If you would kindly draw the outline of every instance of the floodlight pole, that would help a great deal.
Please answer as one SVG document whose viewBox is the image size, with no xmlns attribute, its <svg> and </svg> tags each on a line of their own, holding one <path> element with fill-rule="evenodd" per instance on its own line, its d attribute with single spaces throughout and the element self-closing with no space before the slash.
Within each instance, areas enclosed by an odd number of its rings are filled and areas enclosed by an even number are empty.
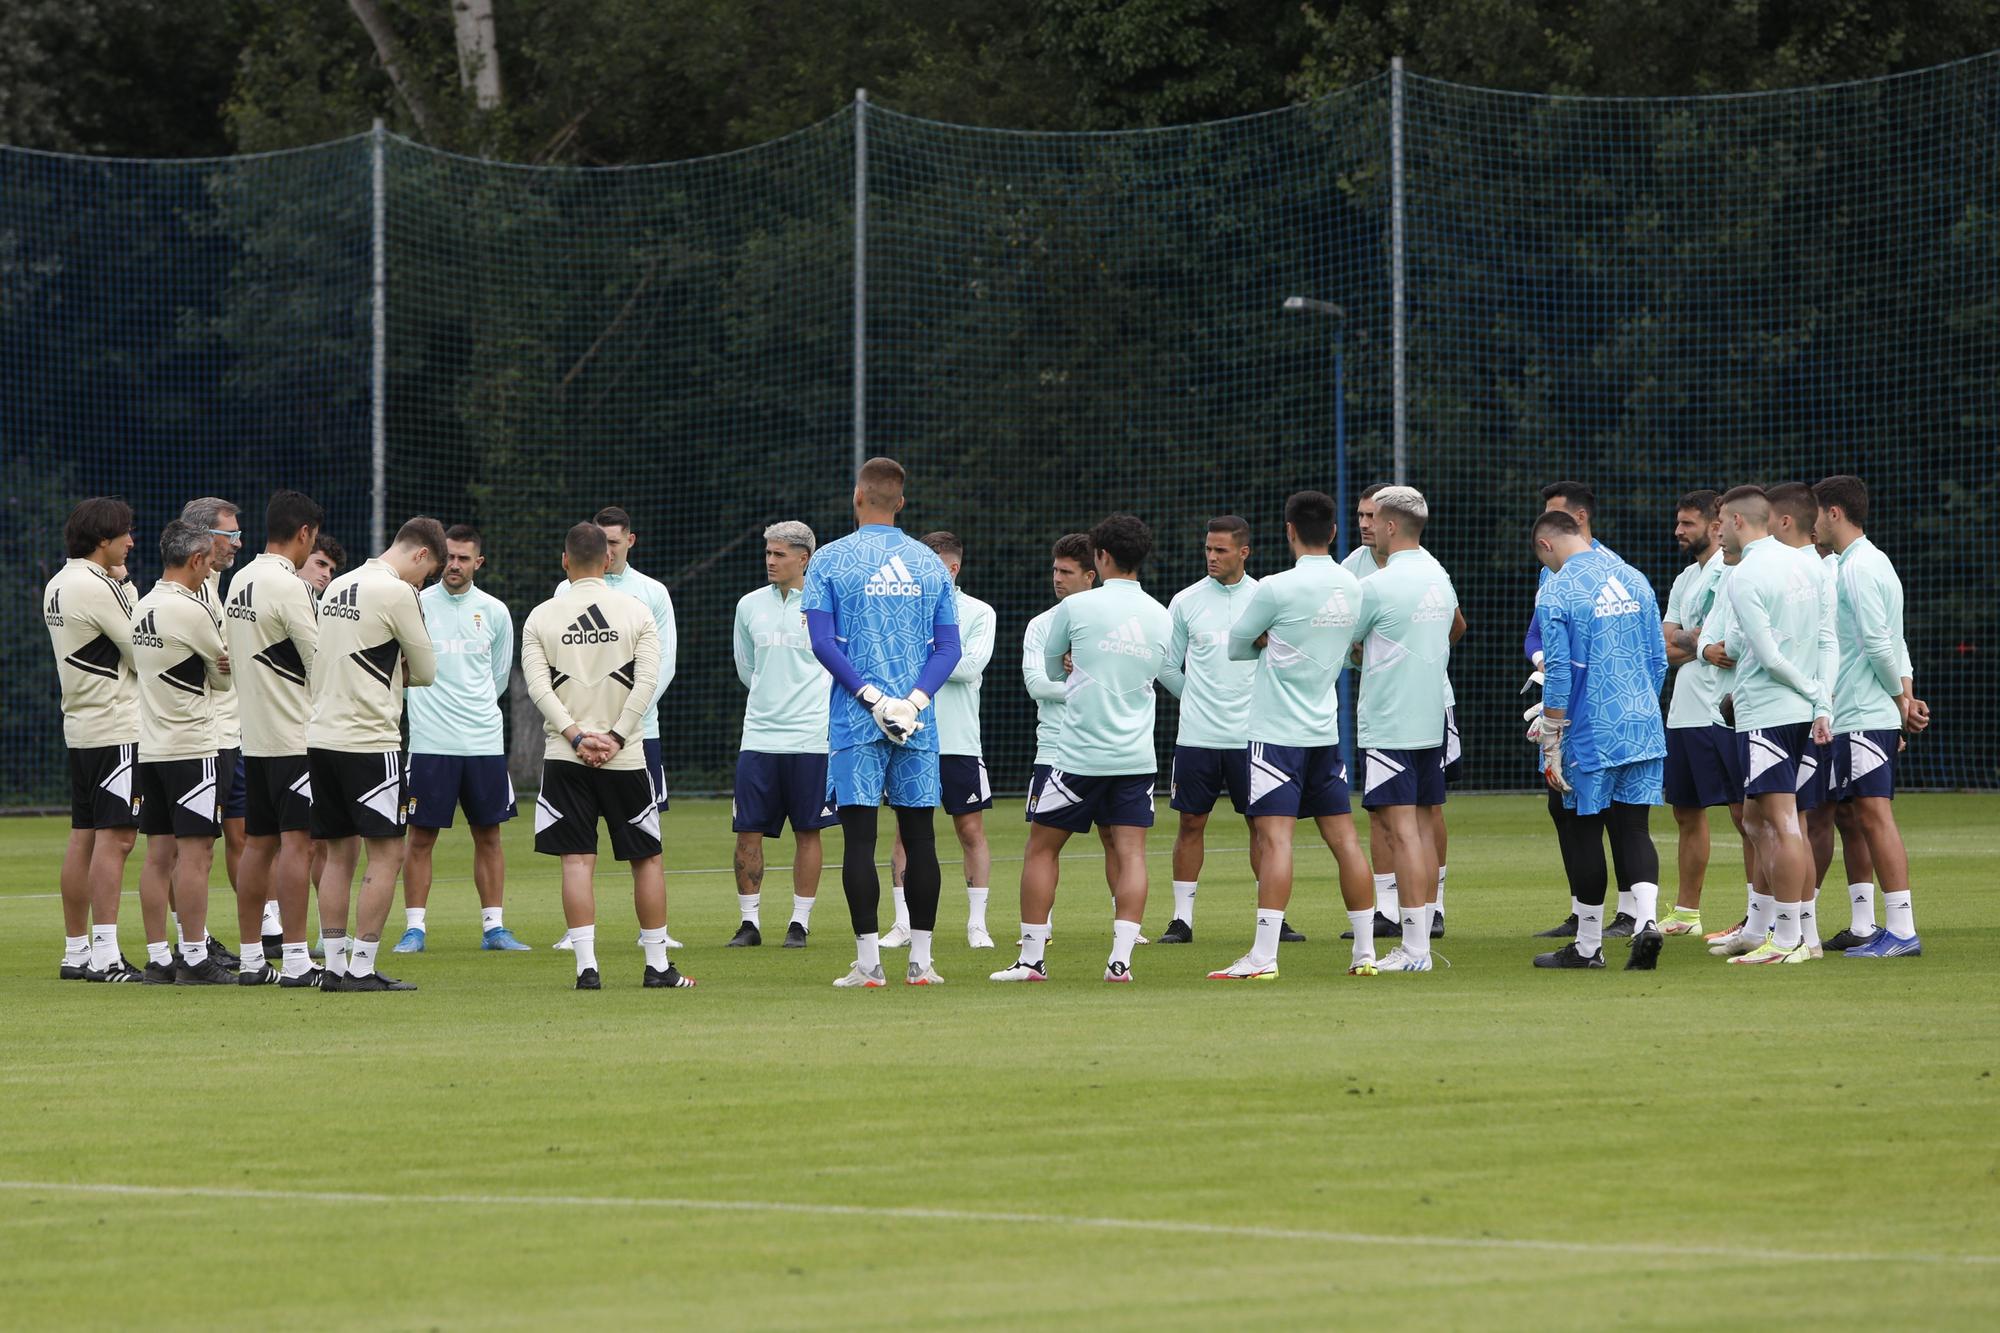
<svg viewBox="0 0 2000 1333">
<path fill-rule="evenodd" d="M 1287 312 L 1308 313 L 1334 320 L 1333 390 L 1334 398 L 1334 495 L 1337 523 L 1348 523 L 1347 486 L 1347 432 L 1344 381 L 1344 341 L 1346 314 L 1344 308 L 1332 302 L 1296 295 L 1285 298 L 1282 309 Z M 1338 686 L 1341 697 L 1341 745 L 1343 763 L 1352 774 L 1349 730 L 1353 714 L 1347 670 L 1343 666 Z"/>
<path fill-rule="evenodd" d="M 854 156 L 854 225 L 852 337 L 852 462 L 856 476 L 867 457 L 866 432 L 867 345 L 866 333 L 867 181 L 867 122 L 868 96 L 865 89 L 857 89 L 855 95 Z"/>
<path fill-rule="evenodd" d="M 382 119 L 375 119 L 370 138 L 371 186 L 371 323 L 370 426 L 371 476 L 369 534 L 371 555 L 386 549 L 386 387 L 387 363 L 386 280 L 386 203 L 385 130 Z"/>
</svg>

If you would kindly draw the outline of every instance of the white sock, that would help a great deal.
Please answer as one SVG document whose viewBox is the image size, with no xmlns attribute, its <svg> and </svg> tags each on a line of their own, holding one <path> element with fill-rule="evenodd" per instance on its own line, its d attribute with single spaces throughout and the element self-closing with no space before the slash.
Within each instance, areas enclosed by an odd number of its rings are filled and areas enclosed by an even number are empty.
<svg viewBox="0 0 2000 1333">
<path fill-rule="evenodd" d="M 906 889 L 902 886 L 892 886 L 892 892 L 894 911 L 894 926 L 905 931 L 910 930 L 910 918 L 906 898 Z"/>
<path fill-rule="evenodd" d="M 1850 902 L 1850 930 L 1853 934 L 1866 937 L 1877 927 L 1874 904 L 1874 884 L 1870 882 L 1856 882 L 1848 884 L 1848 895 Z"/>
<path fill-rule="evenodd" d="M 1173 918 L 1192 926 L 1198 881 L 1183 881 L 1173 880 L 1172 884 L 1173 900 Z"/>
<path fill-rule="evenodd" d="M 1353 936 L 1351 957 L 1352 963 L 1358 963 L 1366 959 L 1373 959 L 1375 955 L 1373 940 L 1373 910 L 1363 909 L 1359 911 L 1348 911 L 1347 915 Z"/>
<path fill-rule="evenodd" d="M 80 965 L 89 961 L 91 952 L 91 936 L 87 933 L 82 936 L 70 937 L 64 936 L 63 964 L 73 966 Z"/>
<path fill-rule="evenodd" d="M 205 931 L 200 940 L 191 942 L 184 934 L 180 934 L 180 955 L 191 966 L 199 965 L 208 958 L 207 937 Z"/>
<path fill-rule="evenodd" d="M 1633 889 L 1626 889 L 1622 888 L 1618 891 L 1616 905 L 1616 913 L 1632 917 L 1636 917 L 1635 893 Z"/>
<path fill-rule="evenodd" d="M 792 910 L 790 920 L 809 930 L 810 918 L 816 899 L 812 897 L 803 897 L 794 893 L 792 900 Z"/>
<path fill-rule="evenodd" d="M 1812 896 L 1800 903 L 1800 923 L 1803 942 L 1810 948 L 1821 948 L 1822 944 L 1818 926 L 1816 906 L 1818 893 L 1816 889 Z"/>
<path fill-rule="evenodd" d="M 1746 904 L 1745 915 L 1747 920 L 1750 913 L 1754 910 L 1757 894 L 1753 883 L 1748 883 L 1746 887 Z"/>
<path fill-rule="evenodd" d="M 1435 915 L 1442 916 L 1445 908 L 1445 900 L 1444 896 L 1447 876 L 1447 867 L 1441 863 L 1438 872 L 1436 901 L 1433 905 Z"/>
<path fill-rule="evenodd" d="M 311 971 L 312 965 L 308 947 L 304 942 L 287 942 L 282 946 L 283 966 L 283 975 L 289 977 L 303 976 Z"/>
<path fill-rule="evenodd" d="M 856 936 L 856 963 L 865 969 L 876 969 L 881 966 L 880 955 L 880 933 L 873 932 Z"/>
<path fill-rule="evenodd" d="M 1885 925 L 1891 934 L 1903 938 L 1915 937 L 1916 933 L 1910 889 L 1900 891 L 1884 893 Z"/>
<path fill-rule="evenodd" d="M 406 908 L 406 930 L 414 929 L 420 931 L 426 930 L 427 908 Z"/>
<path fill-rule="evenodd" d="M 986 916 L 990 895 L 990 887 L 967 887 L 968 906 L 968 929 L 987 930 Z"/>
<path fill-rule="evenodd" d="M 348 977 L 364 977 L 374 974 L 376 957 L 380 941 L 365 941 L 357 938 L 351 940 L 349 948 Z"/>
<path fill-rule="evenodd" d="M 1572 896 L 1570 900 L 1571 906 L 1571 915 L 1578 917 L 1579 919 L 1586 906 L 1578 899 Z"/>
<path fill-rule="evenodd" d="M 504 919 L 504 909 L 501 907 L 481 908 L 482 933 L 502 928 Z"/>
<path fill-rule="evenodd" d="M 1762 937 L 1773 929 L 1777 906 L 1775 898 L 1771 894 L 1753 893 L 1746 932 L 1753 937 Z"/>
<path fill-rule="evenodd" d="M 263 906 L 261 929 L 262 933 L 268 935 L 280 935 L 282 931 L 282 918 L 279 904 L 274 901 L 267 901 Z"/>
<path fill-rule="evenodd" d="M 1393 919 L 1398 915 L 1399 903 L 1396 879 L 1394 873 L 1378 874 L 1373 875 L 1376 899 L 1375 912 Z"/>
<path fill-rule="evenodd" d="M 1044 960 L 1047 943 L 1050 937 L 1051 927 L 1049 923 L 1033 924 L 1022 922 L 1021 929 L 1020 960 L 1029 963 L 1040 963 Z"/>
<path fill-rule="evenodd" d="M 163 966 L 170 966 L 172 962 L 172 951 L 167 941 L 149 941 L 146 946 L 149 962 Z"/>
<path fill-rule="evenodd" d="M 1798 947 L 1802 938 L 1799 914 L 1799 904 L 1794 902 L 1777 902 L 1775 906 L 1773 930 L 1773 941 L 1778 949 L 1787 950 Z"/>
<path fill-rule="evenodd" d="M 934 932 L 930 930 L 920 930 L 912 929 L 911 934 L 911 951 L 909 961 L 910 965 L 921 970 L 929 966 L 932 960 L 932 947 Z"/>
<path fill-rule="evenodd" d="M 1429 952 L 1429 941 L 1428 910 L 1427 906 L 1400 907 L 1401 946 L 1406 954 L 1412 957 L 1421 957 Z"/>
<path fill-rule="evenodd" d="M 645 965 L 657 971 L 663 972 L 668 968 L 667 931 L 664 926 L 656 929 L 641 929 L 639 936 L 639 943 L 644 953 Z"/>
<path fill-rule="evenodd" d="M 569 935 L 573 948 L 576 973 L 580 977 L 585 970 L 598 968 L 595 952 L 595 928 L 594 924 L 587 926 L 570 928 Z"/>
<path fill-rule="evenodd" d="M 323 966 L 329 975 L 343 977 L 349 974 L 348 952 L 349 940 L 344 934 L 323 936 L 321 947 L 324 958 Z"/>
<path fill-rule="evenodd" d="M 116 924 L 107 926 L 94 926 L 88 937 L 90 966 L 101 971 L 119 962 L 120 954 Z"/>
<path fill-rule="evenodd" d="M 240 951 L 240 971 L 246 974 L 253 973 L 261 969 L 264 963 L 264 952 L 261 936 L 256 936 L 242 943 Z"/>
<path fill-rule="evenodd" d="M 1284 916 L 1283 910 L 1258 908 L 1255 917 L 1255 928 L 1251 957 L 1255 962 L 1268 963 L 1276 962 L 1281 927 Z"/>
<path fill-rule="evenodd" d="M 1655 883 L 1642 882 L 1634 884 L 1630 895 L 1633 902 L 1632 914 L 1635 919 L 1634 934 L 1657 923 L 1657 912 L 1659 885 Z"/>
<path fill-rule="evenodd" d="M 1579 903 L 1577 909 L 1577 926 L 1576 947 L 1581 954 L 1588 956 L 1602 951 L 1603 905 L 1590 906 Z"/>
<path fill-rule="evenodd" d="M 760 913 L 761 903 L 761 892 L 737 895 L 741 921 L 761 927 Z"/>
<path fill-rule="evenodd" d="M 1123 963 L 1129 968 L 1132 952 L 1140 932 L 1140 923 L 1126 920 L 1113 920 L 1113 945 L 1109 960 L 1110 963 Z"/>
</svg>

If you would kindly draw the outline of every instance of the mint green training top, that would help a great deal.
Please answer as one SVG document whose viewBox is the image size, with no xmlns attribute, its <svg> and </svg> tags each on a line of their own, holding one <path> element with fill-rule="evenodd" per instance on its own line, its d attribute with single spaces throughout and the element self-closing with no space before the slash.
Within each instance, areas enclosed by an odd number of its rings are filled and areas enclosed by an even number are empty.
<svg viewBox="0 0 2000 1333">
<path fill-rule="evenodd" d="M 1230 655 L 1238 660 L 1263 660 L 1253 686 L 1248 735 L 1250 742 L 1309 748 L 1338 745 L 1340 737 L 1336 682 L 1353 643 L 1363 601 L 1362 582 L 1327 555 L 1301 555 L 1294 568 L 1263 580 L 1230 635 Z M 1260 650 L 1255 640 L 1268 634 L 1267 644 Z"/>
</svg>

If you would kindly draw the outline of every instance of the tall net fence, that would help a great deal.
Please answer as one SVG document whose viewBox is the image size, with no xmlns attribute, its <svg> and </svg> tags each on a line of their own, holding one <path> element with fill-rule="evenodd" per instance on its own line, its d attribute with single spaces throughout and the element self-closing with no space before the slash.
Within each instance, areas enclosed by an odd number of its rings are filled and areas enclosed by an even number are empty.
<svg viewBox="0 0 2000 1333">
<path fill-rule="evenodd" d="M 482 583 L 524 615 L 556 579 L 561 531 L 607 503 L 631 510 L 639 538 L 632 562 L 670 585 L 680 617 L 681 668 L 662 715 L 670 777 L 680 791 L 726 789 L 742 702 L 728 650 L 733 601 L 762 582 L 761 528 L 801 517 L 826 539 L 845 531 L 861 396 L 866 450 L 900 457 L 914 475 L 906 527 L 957 531 L 969 547 L 963 586 L 999 610 L 999 643 L 983 695 L 986 750 L 997 787 L 1020 787 L 1032 753 L 1032 712 L 1017 673 L 1021 629 L 1048 601 L 1048 544 L 1113 510 L 1139 513 L 1157 535 L 1148 585 L 1162 600 L 1199 577 L 1203 521 L 1233 511 L 1253 524 L 1253 574 L 1283 567 L 1282 499 L 1308 485 L 1343 496 L 1396 472 L 1399 400 L 1406 476 L 1432 498 L 1431 544 L 1454 574 L 1471 626 L 1453 661 L 1471 785 L 1502 789 L 1532 782 L 1515 696 L 1534 582 L 1525 531 L 1543 482 L 1575 476 L 1600 492 L 1599 535 L 1665 589 L 1680 561 L 1671 541 L 1673 499 L 1689 488 L 1859 472 L 1876 492 L 1871 532 L 1904 574 L 1915 674 L 1939 721 L 1909 752 L 1916 785 L 2000 785 L 2000 581 L 1991 562 L 2000 457 L 2000 58 L 1870 83 L 1741 98 L 1635 100 L 1526 98 L 1389 74 L 1310 105 L 1208 125 L 1105 135 L 1026 134 L 939 124 L 868 106 L 740 154 L 635 169 L 537 169 L 461 158 L 371 135 L 283 155 L 204 162 L 114 162 L 0 150 L 0 546 L 25 585 L 0 605 L 0 807 L 54 803 L 62 793 L 59 709 L 36 594 L 61 557 L 61 518 L 82 494 L 124 493 L 140 512 L 139 578 L 157 573 L 151 538 L 187 497 L 217 493 L 247 505 L 253 546 L 265 494 L 291 484 L 320 497 L 352 559 L 369 553 L 376 246 L 382 258 L 384 514 L 474 522 L 488 537 Z M 1339 305 L 1345 318 L 1281 310 L 1291 294 Z"/>
</svg>

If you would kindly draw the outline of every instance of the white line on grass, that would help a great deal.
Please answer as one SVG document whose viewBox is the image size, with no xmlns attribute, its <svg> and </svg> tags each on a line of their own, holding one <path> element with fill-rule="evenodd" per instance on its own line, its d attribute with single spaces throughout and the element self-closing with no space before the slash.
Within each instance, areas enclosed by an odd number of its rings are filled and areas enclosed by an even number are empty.
<svg viewBox="0 0 2000 1333">
<path fill-rule="evenodd" d="M 2000 1255 L 1917 1252 L 1789 1251 L 1719 1245 L 1681 1246 L 1651 1243 L 1579 1242 L 1540 1239 L 1379 1234 L 1156 1219 L 775 1201 L 557 1195 L 405 1194 L 98 1183 L 0 1180 L 0 1191 L 153 1198 L 193 1198 L 257 1202 L 491 1208 L 579 1208 L 767 1214 L 1071 1228 L 1345 1245 L 1540 1252 L 1604 1257 L 1627 1256 L 1736 1260 L 1749 1262 L 1906 1263 L 1953 1266 L 2000 1265 Z"/>
</svg>

